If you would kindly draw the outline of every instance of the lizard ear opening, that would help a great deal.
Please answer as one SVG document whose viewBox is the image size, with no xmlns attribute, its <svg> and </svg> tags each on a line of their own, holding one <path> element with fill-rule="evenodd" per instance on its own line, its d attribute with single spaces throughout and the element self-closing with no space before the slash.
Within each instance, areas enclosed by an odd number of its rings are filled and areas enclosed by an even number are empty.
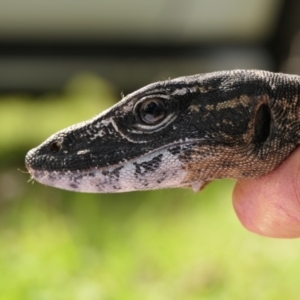
<svg viewBox="0 0 300 300">
<path fill-rule="evenodd" d="M 271 113 L 269 108 L 267 104 L 263 103 L 258 109 L 256 113 L 255 121 L 254 136 L 254 141 L 257 143 L 262 143 L 266 141 L 270 134 L 271 120 Z"/>
</svg>

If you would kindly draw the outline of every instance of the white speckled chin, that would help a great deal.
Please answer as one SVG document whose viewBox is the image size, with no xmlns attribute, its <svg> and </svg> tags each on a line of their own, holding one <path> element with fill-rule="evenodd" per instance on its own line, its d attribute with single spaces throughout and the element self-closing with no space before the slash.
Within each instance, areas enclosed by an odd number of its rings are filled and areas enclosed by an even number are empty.
<svg viewBox="0 0 300 300">
<path fill-rule="evenodd" d="M 57 171 L 50 172 L 48 171 L 28 169 L 35 180 L 43 184 L 67 190 L 80 192 L 101 193 L 109 193 L 126 192 L 140 190 L 145 190 L 169 188 L 175 187 L 186 186 L 183 182 L 187 174 L 181 162 L 177 158 L 177 156 L 165 151 L 158 151 L 148 155 L 125 163 L 121 166 L 112 166 L 104 168 L 77 172 L 65 171 L 67 172 Z"/>
</svg>

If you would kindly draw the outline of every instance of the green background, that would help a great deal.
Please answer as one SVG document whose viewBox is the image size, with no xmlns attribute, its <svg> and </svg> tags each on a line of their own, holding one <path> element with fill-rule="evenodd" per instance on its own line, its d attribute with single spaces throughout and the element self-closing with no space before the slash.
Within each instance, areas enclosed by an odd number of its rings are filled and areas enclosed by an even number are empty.
<svg viewBox="0 0 300 300">
<path fill-rule="evenodd" d="M 24 156 L 29 149 L 36 146 L 56 131 L 70 125 L 92 117 L 120 99 L 113 86 L 92 74 L 82 74 L 75 77 L 67 84 L 63 93 L 31 97 L 27 95 L 2 96 L 0 100 L 0 299 L 52 300 L 111 299 L 181 299 L 298 299 L 300 292 L 300 240 L 278 240 L 261 237 L 246 231 L 238 221 L 231 204 L 231 194 L 235 182 L 227 180 L 212 183 L 198 194 L 186 189 L 118 194 L 82 194 L 64 191 L 44 186 L 32 181 L 24 165 Z"/>
</svg>

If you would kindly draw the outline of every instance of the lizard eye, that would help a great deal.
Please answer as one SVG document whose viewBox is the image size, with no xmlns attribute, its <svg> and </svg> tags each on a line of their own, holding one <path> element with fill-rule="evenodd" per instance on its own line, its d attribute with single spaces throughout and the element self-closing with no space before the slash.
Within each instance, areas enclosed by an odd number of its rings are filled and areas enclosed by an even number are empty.
<svg viewBox="0 0 300 300">
<path fill-rule="evenodd" d="M 149 125 L 154 125 L 158 123 L 162 120 L 167 116 L 167 109 L 168 109 L 166 104 L 164 100 L 157 98 L 153 98 L 155 99 L 149 99 L 141 103 L 138 110 L 141 120 L 145 123 Z"/>
</svg>

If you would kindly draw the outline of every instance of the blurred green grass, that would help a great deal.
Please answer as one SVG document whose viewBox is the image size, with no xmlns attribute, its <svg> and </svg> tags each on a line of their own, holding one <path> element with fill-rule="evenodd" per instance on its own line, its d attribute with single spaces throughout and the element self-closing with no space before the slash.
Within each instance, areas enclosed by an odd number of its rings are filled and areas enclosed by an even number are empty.
<svg viewBox="0 0 300 300">
<path fill-rule="evenodd" d="M 43 95 L 37 99 L 27 96 L 7 96 L 0 99 L 0 249 L 0 299 L 50 300 L 143 299 L 149 300 L 184 299 L 258 299 L 262 300 L 297 299 L 300 292 L 299 278 L 300 272 L 300 240 L 277 240 L 260 237 L 248 232 L 239 224 L 231 206 L 231 193 L 234 181 L 224 180 L 213 183 L 197 194 L 189 190 L 169 190 L 108 195 L 71 193 L 36 184 L 27 183 L 29 176 L 16 169 L 25 170 L 23 162 L 26 151 L 38 144 L 54 132 L 74 123 L 90 118 L 116 101 L 117 97 L 112 86 L 91 74 L 82 74 L 69 82 L 64 93 L 59 95 Z"/>
</svg>

